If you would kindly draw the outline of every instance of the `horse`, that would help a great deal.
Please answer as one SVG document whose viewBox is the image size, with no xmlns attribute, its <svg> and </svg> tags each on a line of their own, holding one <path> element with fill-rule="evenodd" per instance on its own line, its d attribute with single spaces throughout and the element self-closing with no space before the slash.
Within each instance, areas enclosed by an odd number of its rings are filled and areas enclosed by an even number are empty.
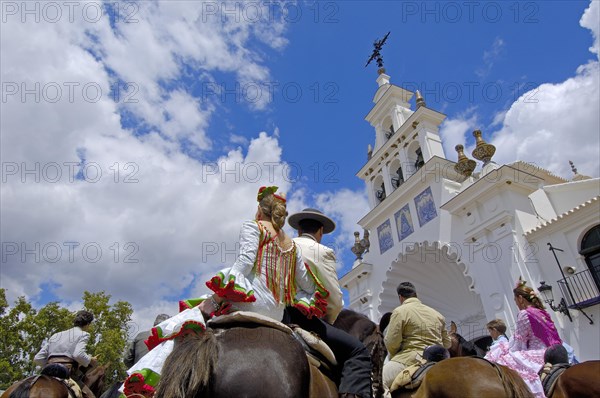
<svg viewBox="0 0 600 398">
<path fill-rule="evenodd" d="M 448 350 L 451 357 L 467 357 L 471 356 L 476 357 L 484 357 L 486 352 L 472 341 L 468 341 L 463 337 L 457 333 L 457 326 L 454 321 L 451 321 L 451 325 L 449 335 L 451 342 L 451 346 Z M 476 340 L 481 340 L 486 338 L 479 338 Z"/>
<path fill-rule="evenodd" d="M 600 374 L 600 360 L 588 361 L 573 365 L 564 371 L 558 378 L 553 393 L 547 398 L 591 398 L 600 397 L 600 382 L 598 378 Z"/>
<path fill-rule="evenodd" d="M 240 397 L 251 398 L 338 398 L 336 384 L 310 365 L 301 344 L 289 333 L 275 328 L 251 324 L 237 325 L 226 328 L 208 328 L 199 334 L 193 333 L 177 339 L 173 350 L 164 363 L 160 380 L 154 398 L 199 398 L 203 397 L 220 398 Z"/>
<path fill-rule="evenodd" d="M 261 363 L 276 367 L 278 371 L 271 372 L 270 378 L 274 378 L 275 385 L 278 377 L 302 381 L 284 391 L 278 391 L 279 386 L 269 385 L 269 391 L 273 391 L 273 396 L 306 396 L 301 386 L 309 385 L 308 397 L 338 397 L 335 384 L 330 377 L 325 376 L 314 366 L 309 366 L 308 383 L 304 361 L 296 358 L 306 358 L 303 349 L 299 348 L 295 340 L 290 341 L 286 335 L 270 328 L 247 328 L 247 326 L 230 329 L 207 329 L 208 334 L 198 341 L 185 343 L 187 348 L 182 348 L 183 341 L 178 342 L 180 349 L 170 355 L 171 362 L 164 365 L 161 380 L 172 379 L 166 372 L 169 368 L 176 376 L 183 372 L 189 371 L 189 367 L 185 365 L 189 347 L 195 348 L 204 341 L 217 345 L 217 364 L 208 361 L 213 370 L 206 368 L 207 374 L 192 376 L 200 381 L 200 385 L 185 384 L 179 391 L 174 386 L 168 387 L 163 380 L 159 385 L 155 397 L 198 396 L 220 396 L 216 393 L 227 396 L 226 389 L 239 388 L 220 376 L 224 375 L 239 382 L 235 373 L 251 375 L 256 369 L 239 369 L 241 358 L 246 364 Z M 382 368 L 386 353 L 383 337 L 377 325 L 363 315 L 344 308 L 339 315 L 334 325 L 362 341 L 371 354 L 373 365 L 372 371 L 373 391 L 373 398 L 383 397 Z M 248 391 L 260 391 L 259 397 L 265 396 L 263 377 L 251 379 L 260 383 L 256 389 L 246 382 L 239 383 L 240 390 L 235 390 L 235 395 L 250 396 Z M 119 396 L 118 389 L 122 383 L 117 383 L 107 390 L 100 398 L 115 398 Z M 213 358 L 216 353 L 209 351 L 197 352 L 196 356 L 201 362 L 204 355 Z M 271 334 L 276 335 L 276 341 L 270 338 L 263 340 L 259 337 Z M 238 351 L 234 356 L 229 352 L 232 348 Z M 283 361 L 288 361 L 286 365 L 289 369 L 282 368 Z M 266 356 L 275 356 L 278 358 L 262 358 Z M 252 346 L 258 341 L 261 346 Z M 284 352 L 285 345 L 290 352 Z M 291 392 L 298 388 L 297 393 Z"/>
<path fill-rule="evenodd" d="M 425 376 L 419 388 L 411 393 L 400 390 L 392 392 L 392 398 L 408 397 L 415 398 L 454 398 L 458 397 L 471 398 L 535 398 L 518 373 L 507 367 L 491 363 L 483 359 L 474 357 L 455 357 L 440 361 L 431 367 Z"/>
<path fill-rule="evenodd" d="M 338 316 L 333 326 L 345 331 L 351 335 L 359 339 L 367 348 L 371 356 L 372 368 L 371 376 L 372 386 L 372 398 L 381 398 L 384 392 L 383 385 L 383 378 L 382 374 L 384 361 L 387 354 L 382 332 L 380 330 L 380 325 L 375 324 L 366 316 L 348 309 L 343 309 Z"/>
<path fill-rule="evenodd" d="M 483 353 L 480 348 L 457 333 L 456 323 L 452 322 L 449 335 L 451 342 L 451 346 L 448 350 L 451 358 L 445 359 L 433 365 L 425 375 L 421 384 L 416 390 L 397 390 L 392 392 L 392 398 L 454 398 L 458 397 L 473 398 L 530 398 L 534 397 L 518 373 L 507 367 L 493 363 L 481 358 Z"/>
<path fill-rule="evenodd" d="M 2 398 L 71 398 L 71 394 L 65 383 L 50 375 L 42 374 L 38 374 L 17 382 L 10 386 L 0 397 Z M 106 365 L 84 368 L 85 374 L 83 382 L 95 396 L 99 396 L 103 388 L 104 382 L 104 378 L 107 367 Z"/>
</svg>

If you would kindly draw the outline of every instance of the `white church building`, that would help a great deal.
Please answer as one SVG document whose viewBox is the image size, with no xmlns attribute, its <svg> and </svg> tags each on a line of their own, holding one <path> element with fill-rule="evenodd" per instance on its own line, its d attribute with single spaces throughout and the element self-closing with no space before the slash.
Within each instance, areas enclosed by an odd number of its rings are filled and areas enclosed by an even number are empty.
<svg viewBox="0 0 600 398">
<path fill-rule="evenodd" d="M 480 131 L 474 131 L 478 145 L 471 155 L 477 161 L 467 158 L 461 145 L 457 145 L 457 153 L 445 155 L 438 128 L 446 116 L 430 108 L 416 91 L 416 110 L 412 110 L 409 102 L 415 93 L 390 83 L 390 77 L 380 70 L 374 104 L 366 119 L 375 130 L 375 143 L 357 177 L 365 181 L 369 195 L 370 210 L 357 223 L 370 234 L 370 245 L 364 253 L 357 237 L 358 254 L 352 269 L 341 278 L 341 285 L 349 291 L 348 307 L 364 314 L 376 321 L 399 305 L 396 287 L 400 281 L 413 281 L 421 301 L 441 312 L 448 322 L 456 322 L 462 335 L 469 340 L 486 334 L 485 324 L 490 320 L 501 317 L 513 331 L 518 310 L 514 302 L 512 290 L 520 276 L 537 290 L 545 282 L 541 290 L 554 296 L 551 306 L 545 303 L 563 340 L 574 347 L 579 360 L 600 359 L 600 179 L 581 176 L 575 171 L 571 181 L 528 163 L 527 159 L 504 165 L 493 163 L 494 146 L 486 143 Z"/>
</svg>

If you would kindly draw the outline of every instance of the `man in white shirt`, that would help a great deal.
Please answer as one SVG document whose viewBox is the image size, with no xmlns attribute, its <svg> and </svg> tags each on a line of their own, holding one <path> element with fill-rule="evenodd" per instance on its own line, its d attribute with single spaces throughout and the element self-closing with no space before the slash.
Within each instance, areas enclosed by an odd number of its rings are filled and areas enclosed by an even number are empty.
<svg viewBox="0 0 600 398">
<path fill-rule="evenodd" d="M 89 340 L 90 335 L 88 330 L 94 318 L 91 312 L 83 310 L 77 313 L 74 320 L 74 327 L 70 329 L 57 333 L 51 336 L 34 358 L 34 363 L 43 367 L 50 363 L 58 363 L 66 367 L 69 371 L 70 378 L 76 379 L 78 367 L 86 367 L 90 365 L 93 367 L 97 365 L 97 359 L 87 353 L 86 346 Z M 86 396 L 92 392 L 79 380 L 75 380 Z"/>
<path fill-rule="evenodd" d="M 364 345 L 356 338 L 343 331 L 332 326 L 343 306 L 342 293 L 338 282 L 335 255 L 332 249 L 320 243 L 323 235 L 335 231 L 335 222 L 318 210 L 309 208 L 292 215 L 288 219 L 289 225 L 298 231 L 299 236 L 293 239 L 296 244 L 301 250 L 303 259 L 320 284 L 324 286 L 328 292 L 326 313 L 323 320 L 315 317 L 308 318 L 298 310 L 292 307 L 285 308 L 284 323 L 293 323 L 308 331 L 315 332 L 332 349 L 341 368 L 341 380 L 338 388 L 341 397 L 371 398 L 371 362 L 369 353 Z"/>
</svg>

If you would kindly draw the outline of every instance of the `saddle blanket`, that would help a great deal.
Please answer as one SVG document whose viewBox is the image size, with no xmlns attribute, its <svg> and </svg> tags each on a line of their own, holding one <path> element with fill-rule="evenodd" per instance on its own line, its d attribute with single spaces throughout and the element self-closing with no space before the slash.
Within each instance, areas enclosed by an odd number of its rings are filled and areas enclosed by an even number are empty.
<svg viewBox="0 0 600 398">
<path fill-rule="evenodd" d="M 257 313 L 246 311 L 237 311 L 232 313 L 215 317 L 208 321 L 207 325 L 212 328 L 219 327 L 226 324 L 229 325 L 239 323 L 251 323 L 274 328 L 290 334 L 293 332 L 291 328 L 283 323 Z M 329 347 L 316 335 L 301 328 L 297 327 L 293 330 L 301 336 L 306 343 L 312 348 L 324 356 L 327 361 L 333 365 L 337 365 L 335 356 Z"/>
</svg>

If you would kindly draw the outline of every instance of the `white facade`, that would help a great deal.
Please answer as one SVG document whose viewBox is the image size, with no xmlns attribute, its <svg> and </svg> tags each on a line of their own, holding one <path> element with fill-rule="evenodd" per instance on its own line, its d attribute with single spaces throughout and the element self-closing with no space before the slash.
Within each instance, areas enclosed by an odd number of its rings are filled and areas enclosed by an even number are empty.
<svg viewBox="0 0 600 398">
<path fill-rule="evenodd" d="M 556 305 L 564 297 L 569 305 L 582 303 L 583 309 L 595 322 L 592 326 L 581 310 L 569 309 L 572 319 L 547 307 L 562 338 L 574 347 L 579 360 L 600 359 L 600 274 L 585 262 L 589 253 L 580 254 L 585 233 L 600 225 L 600 180 L 577 176 L 572 182 L 523 161 L 503 166 L 488 161 L 468 178 L 454 169 L 456 162 L 449 160 L 444 152 L 438 132 L 445 115 L 429 109 L 420 100 L 415 111 L 408 104 L 414 93 L 389 83 L 389 76 L 383 74 L 376 80 L 379 86 L 373 101 L 375 105 L 365 119 L 375 128 L 375 145 L 368 161 L 356 175 L 367 184 L 371 210 L 357 223 L 370 232 L 370 249 L 340 281 L 350 295 L 349 307 L 376 320 L 399 305 L 395 287 L 402 281 L 411 281 L 416 285 L 419 298 L 459 325 L 459 332 L 468 339 L 484 335 L 486 322 L 496 318 L 504 319 L 511 331 L 518 311 L 514 303 L 512 290 L 520 276 L 536 289 L 542 280 L 552 286 Z M 547 243 L 564 251 L 556 252 L 572 293 L 566 290 L 560 269 Z M 600 245 L 592 253 L 600 254 Z M 402 178 L 397 172 L 401 168 Z"/>
</svg>

